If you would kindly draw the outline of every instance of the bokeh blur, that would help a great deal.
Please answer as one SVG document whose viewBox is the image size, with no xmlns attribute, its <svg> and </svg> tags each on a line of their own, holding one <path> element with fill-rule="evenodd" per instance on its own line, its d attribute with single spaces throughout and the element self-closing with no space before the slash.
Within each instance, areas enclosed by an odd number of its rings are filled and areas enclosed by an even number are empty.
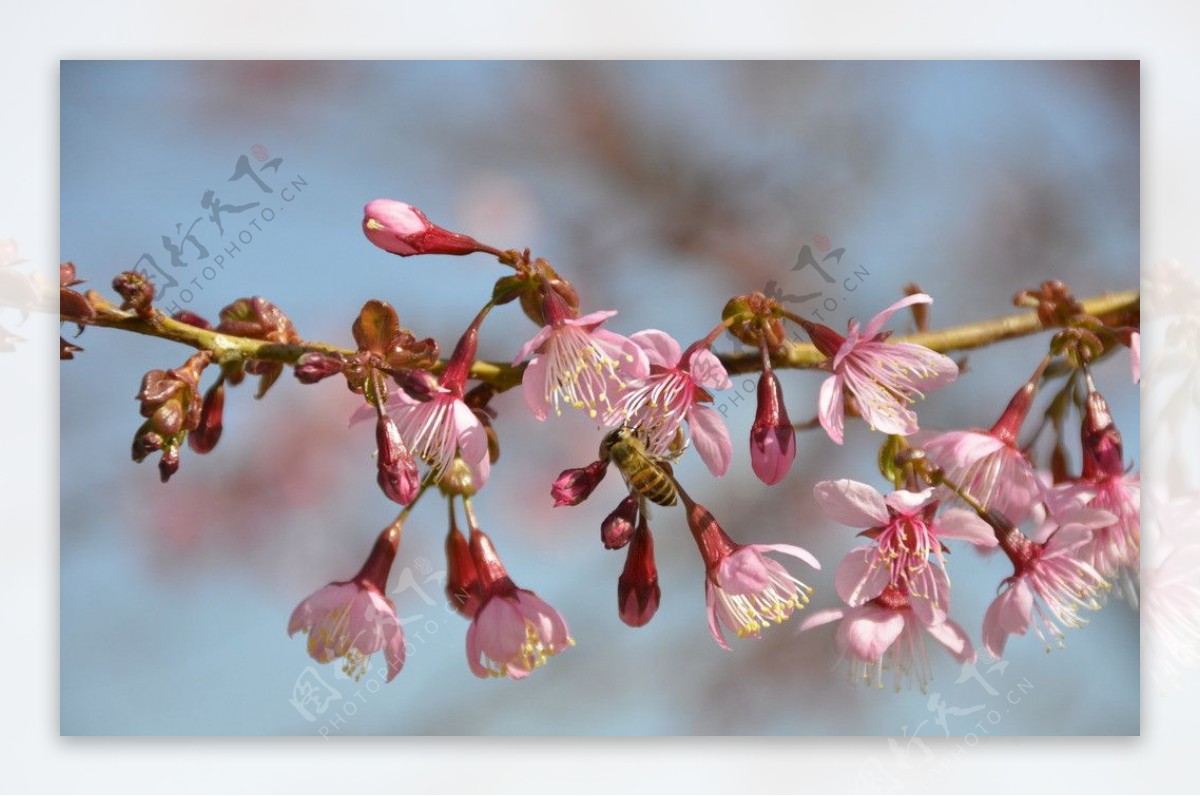
<svg viewBox="0 0 1200 796">
<path fill-rule="evenodd" d="M 212 318 L 233 298 L 260 294 L 286 310 L 303 337 L 347 344 L 350 322 L 367 298 L 392 301 L 406 326 L 451 346 L 502 272 L 488 257 L 399 259 L 371 247 L 359 230 L 362 204 L 378 196 L 412 201 L 441 224 L 501 247 L 531 247 L 579 287 L 585 310 L 617 308 L 616 331 L 662 328 L 686 343 L 711 329 L 726 298 L 774 284 L 796 297 L 822 291 L 797 311 L 820 310 L 832 326 L 875 314 L 913 281 L 934 296 L 934 327 L 1009 313 L 1013 292 L 1058 277 L 1083 296 L 1137 286 L 1139 254 L 1139 78 L 1137 62 L 600 63 L 63 62 L 61 81 L 61 256 L 103 292 L 114 274 L 139 262 L 175 279 L 162 301 Z M 376 486 L 371 427 L 346 428 L 356 398 L 333 380 L 305 388 L 287 376 L 260 402 L 248 384 L 228 393 L 225 437 L 210 456 L 188 455 L 170 485 L 160 485 L 155 464 L 128 461 L 142 372 L 180 365 L 188 352 L 165 342 L 96 328 L 76 340 L 86 350 L 61 368 L 61 731 L 65 734 L 521 734 L 677 734 L 964 735 L 985 719 L 989 735 L 1136 734 L 1139 728 L 1138 613 L 1115 599 L 1049 656 L 1036 638 L 1012 639 L 1005 664 L 967 672 L 931 644 L 934 677 L 925 694 L 853 685 L 827 627 L 797 636 L 798 618 L 726 653 L 712 642 L 705 623 L 702 567 L 679 511 L 654 515 L 663 605 L 648 627 L 630 630 L 616 616 L 616 580 L 625 557 L 600 546 L 599 522 L 621 496 L 611 479 L 582 507 L 553 509 L 548 485 L 561 470 L 591 460 L 601 433 L 583 417 L 537 423 L 516 391 L 497 400 L 502 456 L 477 507 L 517 583 L 535 590 L 566 614 L 577 644 L 522 683 L 477 680 L 465 666 L 465 622 L 444 608 L 439 587 L 445 507 L 431 500 L 411 517 L 392 581 L 412 650 L 402 675 L 382 687 L 378 667 L 357 684 L 308 659 L 303 641 L 284 632 L 292 607 L 316 587 L 352 576 L 393 510 Z M 754 402 L 739 381 L 717 400 L 736 441 L 731 475 L 717 481 L 690 455 L 678 471 L 737 541 L 802 544 L 823 562 L 811 608 L 836 607 L 831 572 L 854 543 L 851 531 L 823 517 L 810 492 L 815 481 L 849 476 L 883 487 L 874 466 L 879 437 L 853 422 L 842 448 L 817 431 L 801 435 L 798 462 L 782 485 L 767 489 L 751 475 L 747 443 Z M 920 407 L 923 428 L 988 426 L 1045 350 L 1045 334 L 971 353 L 964 376 Z M 950 557 L 954 616 L 978 642 L 983 615 L 1007 564 L 957 548 Z M 1135 466 L 1138 458 L 1138 396 L 1123 352 L 1096 369 Z M 508 360 L 534 329 L 513 306 L 488 318 L 480 355 Z M 814 417 L 819 373 L 782 374 L 792 420 Z M 814 268 L 793 269 L 803 246 L 818 248 L 821 235 L 844 252 L 828 284 Z M 296 701 L 297 685 L 317 675 L 331 694 L 323 711 Z M 209 218 L 212 204 L 244 208 L 222 212 L 223 234 Z"/>
</svg>

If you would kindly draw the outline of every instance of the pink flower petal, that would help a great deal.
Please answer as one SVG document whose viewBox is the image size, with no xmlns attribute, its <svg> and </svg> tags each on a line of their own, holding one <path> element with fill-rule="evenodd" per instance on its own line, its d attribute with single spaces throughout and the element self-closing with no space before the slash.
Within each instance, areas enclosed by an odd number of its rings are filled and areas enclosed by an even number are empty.
<svg viewBox="0 0 1200 796">
<path fill-rule="evenodd" d="M 665 332 L 655 329 L 650 329 L 635 333 L 629 338 L 645 352 L 650 364 L 670 369 L 678 366 L 681 355 L 681 349 L 679 343 L 671 336 Z"/>
<path fill-rule="evenodd" d="M 835 574 L 835 588 L 839 596 L 850 606 L 858 607 L 879 596 L 890 582 L 890 569 L 877 560 L 877 549 L 872 546 L 864 546 L 853 549 L 844 557 Z"/>
<path fill-rule="evenodd" d="M 891 493 L 884 498 L 886 505 L 898 514 L 905 516 L 912 516 L 924 508 L 932 500 L 934 489 L 931 487 L 919 492 L 914 492 L 907 490 L 898 490 Z"/>
<path fill-rule="evenodd" d="M 997 659 L 1002 658 L 1008 635 L 1024 635 L 1028 628 L 1032 612 L 1033 593 L 1023 581 L 1018 581 L 998 596 L 991 604 L 985 614 L 983 632 L 984 645 L 988 652 Z"/>
<path fill-rule="evenodd" d="M 581 327 L 590 327 L 598 325 L 602 323 L 606 320 L 618 314 L 617 310 L 600 310 L 579 317 L 575 319 L 567 319 L 566 324 Z"/>
<path fill-rule="evenodd" d="M 910 591 L 909 598 L 911 609 L 919 621 L 925 625 L 939 624 L 946 621 L 948 612 L 950 585 L 944 570 L 939 566 L 928 563 L 919 570 L 908 572 L 908 578 Z"/>
<path fill-rule="evenodd" d="M 916 304 L 933 304 L 933 299 L 925 293 L 918 293 L 906 297 L 894 303 L 877 314 L 872 319 L 863 329 L 861 335 L 863 339 L 870 340 L 876 336 L 894 313 L 903 308 Z"/>
<path fill-rule="evenodd" d="M 732 456 L 732 445 L 727 427 L 719 413 L 710 407 L 694 403 L 686 415 L 693 443 L 698 453 L 713 474 L 718 477 L 723 476 L 728 470 Z"/>
<path fill-rule="evenodd" d="M 903 612 L 869 606 L 864 606 L 849 612 L 839 627 L 836 638 L 839 648 L 844 652 L 848 649 L 857 657 L 865 661 L 879 661 L 887 650 L 896 640 L 904 629 L 906 620 Z"/>
<path fill-rule="evenodd" d="M 799 559 L 815 569 L 820 570 L 821 566 L 817 558 L 811 553 L 805 549 L 795 545 L 783 544 L 759 544 L 751 546 L 759 551 L 764 552 L 769 551 L 792 556 Z"/>
<path fill-rule="evenodd" d="M 843 609 L 823 609 L 812 612 L 808 615 L 799 626 L 798 631 L 801 633 L 816 627 L 835 621 L 842 619 L 847 612 Z"/>
<path fill-rule="evenodd" d="M 968 636 L 961 626 L 951 620 L 947 620 L 941 624 L 925 627 L 926 631 L 938 641 L 945 646 L 960 663 L 973 662 L 976 658 L 974 650 Z"/>
<path fill-rule="evenodd" d="M 525 619 L 512 601 L 503 597 L 493 597 L 487 601 L 477 613 L 472 624 L 477 633 L 475 639 L 478 649 L 485 658 L 501 666 L 516 660 L 526 640 Z"/>
<path fill-rule="evenodd" d="M 725 390 L 732 387 L 732 383 L 724 366 L 718 357 L 707 349 L 699 349 L 692 354 L 689 365 L 689 370 L 693 375 L 697 384 L 704 387 L 715 390 Z"/>
<path fill-rule="evenodd" d="M 729 555 L 719 564 L 717 575 L 718 584 L 726 593 L 737 595 L 758 592 L 766 588 L 770 582 L 770 561 L 766 559 L 752 546 L 744 546 Z"/>
<path fill-rule="evenodd" d="M 716 589 L 711 580 L 706 579 L 706 599 L 709 629 L 714 639 L 719 646 L 726 650 L 731 650 L 731 649 L 725 638 L 718 622 Z"/>
<path fill-rule="evenodd" d="M 993 529 L 977 515 L 974 511 L 957 508 L 952 508 L 944 511 L 937 519 L 934 524 L 934 531 L 939 538 L 952 539 L 966 541 L 981 547 L 994 547 L 998 544 Z"/>
<path fill-rule="evenodd" d="M 549 413 L 551 404 L 546 394 L 545 384 L 547 364 L 544 357 L 538 356 L 529 362 L 524 372 L 522 382 L 523 391 L 527 406 L 538 420 L 545 420 Z"/>
<path fill-rule="evenodd" d="M 618 371 L 626 378 L 631 380 L 646 378 L 649 374 L 649 360 L 645 351 L 631 339 L 602 328 L 592 330 L 591 337 L 609 357 L 618 363 Z"/>
<path fill-rule="evenodd" d="M 831 439 L 839 445 L 843 444 L 844 410 L 844 401 L 842 380 L 840 376 L 834 375 L 827 378 L 820 387 L 818 402 L 819 406 L 819 421 Z"/>
<path fill-rule="evenodd" d="M 813 487 L 814 495 L 828 517 L 839 523 L 855 528 L 862 529 L 885 525 L 889 520 L 889 515 L 884 498 L 877 490 L 866 484 L 848 479 L 840 479 L 835 481 L 829 480 L 820 482 Z"/>
<path fill-rule="evenodd" d="M 523 344 L 512 363 L 515 366 L 527 359 L 530 355 L 543 345 L 553 332 L 553 327 L 548 325 L 543 327 L 531 338 Z"/>
</svg>

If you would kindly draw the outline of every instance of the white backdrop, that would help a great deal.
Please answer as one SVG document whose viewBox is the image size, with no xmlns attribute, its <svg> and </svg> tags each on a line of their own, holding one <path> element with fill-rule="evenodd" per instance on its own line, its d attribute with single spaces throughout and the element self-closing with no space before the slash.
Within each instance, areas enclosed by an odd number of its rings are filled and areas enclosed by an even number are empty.
<svg viewBox="0 0 1200 796">
<path fill-rule="evenodd" d="M 5 68 L 0 72 L 5 144 L 0 155 L 0 238 L 15 237 L 24 256 L 53 276 L 57 255 L 58 59 L 63 58 L 575 58 L 579 57 L 660 58 L 1141 58 L 1143 81 L 1143 265 L 1173 257 L 1200 275 L 1198 122 L 1196 30 L 1200 30 L 1200 8 L 1186 3 L 1049 2 L 971 3 L 626 2 L 552 3 L 339 3 L 333 8 L 300 0 L 255 3 L 239 0 L 177 6 L 161 2 L 47 3 L 5 9 Z M 26 792 L 268 791 L 272 792 L 497 791 L 507 792 L 636 791 L 760 791 L 801 788 L 822 791 L 1118 791 L 1194 789 L 1193 721 L 1200 698 L 1200 675 L 1187 671 L 1177 691 L 1145 686 L 1142 739 L 982 739 L 976 744 L 926 742 L 938 755 L 937 776 L 888 768 L 878 780 L 863 776 L 864 762 L 893 756 L 885 739 L 571 740 L 358 738 L 285 740 L 131 741 L 58 737 L 58 401 L 54 319 L 36 315 L 17 330 L 26 340 L 17 353 L 0 356 L 6 411 L 0 413 L 2 522 L 0 585 L 9 650 L 2 662 L 6 719 L 0 727 L 0 788 Z M 1143 451 L 1144 478 L 1157 481 L 1155 450 Z"/>
</svg>

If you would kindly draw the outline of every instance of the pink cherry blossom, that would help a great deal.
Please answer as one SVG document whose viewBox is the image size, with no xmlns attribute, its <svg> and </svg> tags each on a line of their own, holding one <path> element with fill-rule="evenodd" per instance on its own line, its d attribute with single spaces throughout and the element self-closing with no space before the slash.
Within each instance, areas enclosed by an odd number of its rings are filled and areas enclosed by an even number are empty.
<svg viewBox="0 0 1200 796">
<path fill-rule="evenodd" d="M 576 318 L 556 317 L 524 344 L 513 361 L 514 366 L 531 356 L 523 374 L 522 385 L 527 405 L 538 420 L 545 420 L 551 409 L 561 415 L 562 404 L 584 410 L 593 418 L 611 409 L 618 392 L 629 378 L 645 374 L 646 362 L 640 348 L 625 337 L 602 328 L 603 322 L 618 313 L 614 311 L 598 311 Z"/>
<path fill-rule="evenodd" d="M 436 480 L 447 471 L 456 456 L 460 456 L 470 471 L 473 483 L 477 489 L 485 483 L 490 472 L 490 463 L 486 430 L 470 408 L 466 405 L 459 392 L 440 386 L 435 388 L 427 401 L 417 400 L 402 389 L 394 392 L 387 402 L 387 412 L 394 420 L 405 445 L 411 453 L 426 462 L 431 467 L 431 478 Z M 376 417 L 376 410 L 371 405 L 365 405 L 352 413 L 351 425 Z"/>
<path fill-rule="evenodd" d="M 883 688 L 885 674 L 889 674 L 895 689 L 916 684 L 923 693 L 932 676 L 931 666 L 925 648 L 924 635 L 928 634 L 947 649 L 958 663 L 974 662 L 975 652 L 964 630 L 956 623 L 948 619 L 935 624 L 925 623 L 910 606 L 902 590 L 892 588 L 879 597 L 856 607 L 823 610 L 812 613 L 801 625 L 800 632 L 834 621 L 841 620 L 834 637 L 841 656 L 849 658 L 851 680 Z"/>
<path fill-rule="evenodd" d="M 531 591 L 516 587 L 508 575 L 489 538 L 476 528 L 470 536 L 471 554 L 478 572 L 481 597 L 467 634 L 466 645 L 468 661 L 472 672 L 479 677 L 509 677 L 515 680 L 523 679 L 553 656 L 573 645 L 566 622 L 560 613 Z"/>
<path fill-rule="evenodd" d="M 1140 478 L 1138 474 L 1108 476 L 1096 481 L 1080 480 L 1057 486 L 1048 498 L 1052 514 L 1061 515 L 1071 507 L 1081 507 L 1107 511 L 1117 519 L 1112 525 L 1094 528 L 1091 542 L 1083 548 L 1081 554 L 1102 576 L 1120 586 L 1124 595 L 1136 600 L 1135 582 L 1140 568 Z"/>
<path fill-rule="evenodd" d="M 399 528 L 386 529 L 378 539 L 362 569 L 352 580 L 332 583 L 316 591 L 298 605 L 291 616 L 288 626 L 289 637 L 300 631 L 307 633 L 309 656 L 323 664 L 343 657 L 345 674 L 357 679 L 366 672 L 370 656 L 383 649 L 387 661 L 389 682 L 400 672 L 405 660 L 405 643 L 402 629 L 392 602 L 384 593 L 389 572 L 399 544 Z"/>
<path fill-rule="evenodd" d="M 1059 626 L 1076 629 L 1087 622 L 1079 614 L 1084 609 L 1098 610 L 1101 606 L 1098 597 L 1109 585 L 1084 557 L 1095 530 L 1112 524 L 1116 518 L 1109 512 L 1090 509 L 1076 509 L 1062 515 L 1057 521 L 1051 519 L 1036 536 L 1041 542 L 1021 538 L 1021 543 L 1004 548 L 1014 562 L 1015 573 L 1003 582 L 1001 592 L 985 613 L 983 636 L 987 651 L 996 658 L 1002 658 L 1008 635 L 1025 635 L 1030 625 L 1049 651 L 1051 637 L 1062 647 L 1063 631 Z"/>
<path fill-rule="evenodd" d="M 1045 498 L 1044 486 L 1029 462 L 1013 440 L 1005 440 L 990 430 L 949 431 L 931 438 L 923 446 L 928 458 L 943 470 L 946 478 L 984 506 L 999 512 L 1015 523 L 1023 522 Z M 943 488 L 940 493 L 943 498 L 953 500 L 954 493 Z"/>
<path fill-rule="evenodd" d="M 288 629 L 289 637 L 300 630 L 308 634 L 308 653 L 315 660 L 324 664 L 339 658 L 345 658 L 343 669 L 348 675 L 357 679 L 367 670 L 369 657 L 380 650 L 384 650 L 388 666 L 388 682 L 399 673 L 405 661 L 404 638 L 392 601 L 375 588 L 351 581 L 330 584 L 312 594 L 297 606 L 290 619 Z"/>
<path fill-rule="evenodd" d="M 705 403 L 713 400 L 707 389 L 723 390 L 732 386 L 726 370 L 718 358 L 706 347 L 693 347 L 684 353 L 675 339 L 660 330 L 647 330 L 633 334 L 630 339 L 643 352 L 649 366 L 647 373 L 627 384 L 616 405 L 604 418 L 607 425 L 636 427 L 652 453 L 663 455 L 668 454 L 682 424 L 686 421 L 693 445 L 714 476 L 722 476 L 727 472 L 732 456 L 732 446 L 727 428 L 719 413 Z"/>
<path fill-rule="evenodd" d="M 936 624 L 945 620 L 949 606 L 949 584 L 942 550 L 944 540 L 964 540 L 981 547 L 995 547 L 997 541 L 992 529 L 972 511 L 950 509 L 935 517 L 938 506 L 932 487 L 919 492 L 898 490 L 885 497 L 871 486 L 848 479 L 819 482 L 814 488 L 814 494 L 824 510 L 833 520 L 864 530 L 864 535 L 874 539 L 874 544 L 855 548 L 843 560 L 835 576 L 835 585 L 840 597 L 851 607 L 858 607 L 878 597 L 889 586 L 904 589 L 911 608 L 925 624 Z"/>
<path fill-rule="evenodd" d="M 819 396 L 819 421 L 834 442 L 843 444 L 847 395 L 851 397 L 858 412 L 873 430 L 888 434 L 910 435 L 918 430 L 917 416 L 908 406 L 929 391 L 947 385 L 958 376 L 958 367 L 950 358 L 917 344 L 888 342 L 881 329 L 894 312 L 913 304 L 932 303 L 932 298 L 925 294 L 914 294 L 896 302 L 876 315 L 861 329 L 856 321 L 849 322 L 847 335 L 843 338 L 827 328 L 812 324 L 805 325 L 818 348 L 829 357 L 824 366 L 832 373 L 821 386 Z"/>
<path fill-rule="evenodd" d="M 740 638 L 748 636 L 758 638 L 765 627 L 783 622 L 808 602 L 812 589 L 789 573 L 782 564 L 763 555 L 769 551 L 793 556 L 819 570 L 821 565 L 811 553 L 794 545 L 770 544 L 741 545 L 733 542 L 708 510 L 681 491 L 687 512 L 687 521 L 706 568 L 706 598 L 710 631 L 715 641 L 724 649 L 730 649 L 722 631 L 722 625 Z"/>
<path fill-rule="evenodd" d="M 811 553 L 797 546 L 784 544 L 755 544 L 751 545 L 735 545 L 733 550 L 722 558 L 715 568 L 709 567 L 706 583 L 706 596 L 710 632 L 721 647 L 729 649 L 721 627 L 731 630 L 738 638 L 761 636 L 761 630 L 789 619 L 794 611 L 803 608 L 808 602 L 812 589 L 793 575 L 780 563 L 765 556 L 768 551 L 794 556 L 815 569 L 820 569 L 819 562 Z"/>
</svg>

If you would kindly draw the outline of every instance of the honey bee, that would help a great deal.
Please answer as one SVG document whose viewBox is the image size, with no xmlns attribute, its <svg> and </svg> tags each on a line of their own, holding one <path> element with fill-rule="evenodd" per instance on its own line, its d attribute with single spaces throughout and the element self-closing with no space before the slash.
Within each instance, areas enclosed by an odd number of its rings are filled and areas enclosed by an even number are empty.
<svg viewBox="0 0 1200 796">
<path fill-rule="evenodd" d="M 664 507 L 676 505 L 677 493 L 670 463 L 682 456 L 685 447 L 682 429 L 678 432 L 667 457 L 656 456 L 650 452 L 634 428 L 622 427 L 609 433 L 600 444 L 599 457 L 605 461 L 611 461 L 620 471 L 631 492 Z"/>
</svg>

